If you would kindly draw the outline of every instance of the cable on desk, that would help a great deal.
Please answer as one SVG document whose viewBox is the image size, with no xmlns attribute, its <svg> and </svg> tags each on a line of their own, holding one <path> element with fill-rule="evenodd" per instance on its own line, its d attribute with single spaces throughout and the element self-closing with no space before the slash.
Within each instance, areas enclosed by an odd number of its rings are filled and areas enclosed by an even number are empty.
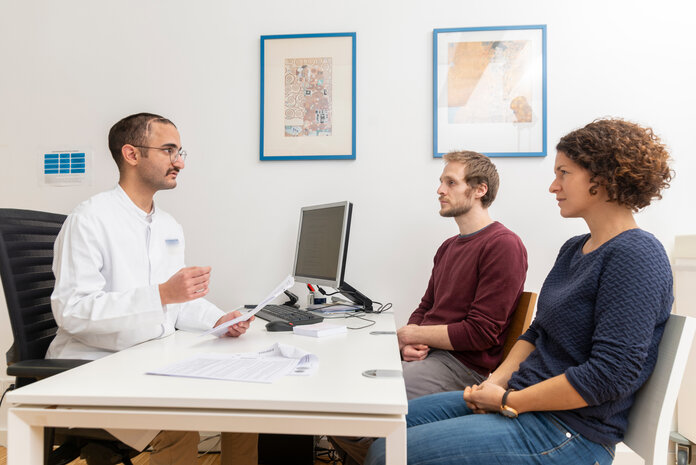
<svg viewBox="0 0 696 465">
<path fill-rule="evenodd" d="M 330 296 L 342 293 L 342 292 L 337 290 L 331 293 L 328 293 L 325 291 L 318 285 L 316 285 L 317 288 L 322 295 L 326 296 Z M 351 293 L 350 291 L 346 291 L 346 292 Z"/>
<path fill-rule="evenodd" d="M 376 321 L 365 318 L 361 315 L 367 315 L 363 312 L 362 312 L 350 315 L 346 315 L 346 318 L 356 318 L 365 321 L 369 322 L 369 324 L 357 327 L 353 327 L 347 326 L 347 329 L 356 330 L 364 329 L 372 326 L 376 324 Z"/>
<path fill-rule="evenodd" d="M 333 316 L 323 315 L 323 319 L 341 319 L 343 320 L 351 318 L 356 318 L 365 321 L 369 322 L 369 324 L 364 325 L 356 327 L 346 326 L 347 329 L 354 330 L 358 330 L 367 328 L 372 326 L 376 324 L 376 321 L 366 318 L 369 314 L 363 311 L 358 311 L 348 314 L 344 314 Z"/>
<path fill-rule="evenodd" d="M 2 401 L 3 401 L 6 394 L 8 392 L 15 389 L 15 384 L 10 384 L 7 389 L 3 392 L 2 397 L 0 397 L 0 406 L 2 405 Z"/>
<path fill-rule="evenodd" d="M 373 304 L 378 304 L 379 306 L 378 310 L 373 310 L 372 314 L 373 313 L 382 313 L 387 311 L 391 309 L 392 307 L 392 303 L 390 302 L 383 304 L 382 303 L 377 301 L 373 301 Z"/>
</svg>

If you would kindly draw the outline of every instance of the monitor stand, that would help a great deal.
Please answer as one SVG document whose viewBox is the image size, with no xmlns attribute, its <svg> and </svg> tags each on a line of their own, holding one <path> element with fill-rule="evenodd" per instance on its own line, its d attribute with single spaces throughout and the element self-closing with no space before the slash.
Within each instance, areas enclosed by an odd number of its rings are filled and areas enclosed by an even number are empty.
<svg viewBox="0 0 696 465">
<path fill-rule="evenodd" d="M 284 305 L 296 308 L 299 308 L 299 305 L 297 304 L 298 300 L 298 296 L 291 292 L 285 289 L 284 293 L 289 299 L 289 300 L 282 304 Z"/>
<path fill-rule="evenodd" d="M 373 310 L 372 300 L 345 282 L 342 282 L 337 290 L 349 300 L 357 305 L 362 306 L 365 312 L 372 312 Z"/>
</svg>

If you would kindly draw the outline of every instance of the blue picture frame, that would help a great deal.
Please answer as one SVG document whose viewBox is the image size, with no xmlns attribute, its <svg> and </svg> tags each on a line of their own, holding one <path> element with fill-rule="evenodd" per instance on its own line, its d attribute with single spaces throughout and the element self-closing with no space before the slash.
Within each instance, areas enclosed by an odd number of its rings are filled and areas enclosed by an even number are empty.
<svg viewBox="0 0 696 465">
<path fill-rule="evenodd" d="M 336 33 L 265 35 L 260 36 L 260 160 L 351 160 L 356 158 L 356 32 Z"/>
<path fill-rule="evenodd" d="M 433 29 L 433 157 L 440 158 L 447 152 L 458 150 L 470 150 L 479 152 L 491 157 L 543 157 L 547 155 L 547 38 L 546 25 L 524 25 Z"/>
</svg>

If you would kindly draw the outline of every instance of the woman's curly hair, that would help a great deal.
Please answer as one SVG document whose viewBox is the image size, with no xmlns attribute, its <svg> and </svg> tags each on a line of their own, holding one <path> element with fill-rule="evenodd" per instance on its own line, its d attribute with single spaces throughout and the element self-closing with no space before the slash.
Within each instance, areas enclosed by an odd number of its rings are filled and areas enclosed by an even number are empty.
<svg viewBox="0 0 696 465">
<path fill-rule="evenodd" d="M 580 129 L 574 131 L 561 138 L 555 149 L 582 167 L 590 171 L 591 175 L 590 194 L 595 195 L 599 186 L 603 186 L 607 191 L 609 199 L 637 211 L 649 205 L 653 198 L 662 199 L 661 191 L 667 187 L 674 174 L 669 165 L 670 157 L 665 146 L 650 128 L 644 128 L 636 124 L 619 119 L 598 119 Z"/>
</svg>

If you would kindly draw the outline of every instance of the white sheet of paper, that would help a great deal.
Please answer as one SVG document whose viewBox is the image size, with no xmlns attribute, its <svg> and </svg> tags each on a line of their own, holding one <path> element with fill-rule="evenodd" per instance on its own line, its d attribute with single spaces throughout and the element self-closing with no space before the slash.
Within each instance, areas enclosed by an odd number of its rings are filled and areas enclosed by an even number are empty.
<svg viewBox="0 0 696 465">
<path fill-rule="evenodd" d="M 227 328 L 239 322 L 247 320 L 268 304 L 286 290 L 293 286 L 295 282 L 293 276 L 287 276 L 275 289 L 252 310 L 238 317 L 228 321 L 201 334 L 201 336 L 212 335 L 219 337 L 223 336 L 227 332 Z"/>
<path fill-rule="evenodd" d="M 317 355 L 307 352 L 299 348 L 286 344 L 276 343 L 268 349 L 265 356 L 270 356 L 297 359 L 298 363 L 293 372 L 289 373 L 289 375 L 298 376 L 309 376 L 318 370 L 319 360 Z"/>
<path fill-rule="evenodd" d="M 149 372 L 146 374 L 170 376 L 215 379 L 250 382 L 270 383 L 286 375 L 310 375 L 317 370 L 319 361 L 317 356 L 292 346 L 277 343 L 264 350 L 257 352 L 234 354 L 213 353 L 203 354 L 186 359 Z"/>
</svg>

